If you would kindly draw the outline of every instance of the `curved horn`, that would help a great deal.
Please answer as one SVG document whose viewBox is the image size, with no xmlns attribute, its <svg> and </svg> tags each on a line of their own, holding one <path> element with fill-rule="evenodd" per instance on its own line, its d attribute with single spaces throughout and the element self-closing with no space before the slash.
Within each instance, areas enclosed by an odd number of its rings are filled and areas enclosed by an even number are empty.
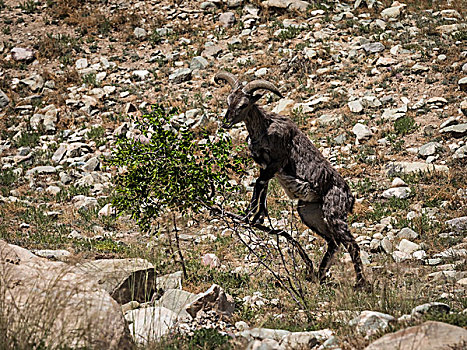
<svg viewBox="0 0 467 350">
<path fill-rule="evenodd" d="M 231 73 L 224 71 L 220 71 L 215 75 L 214 80 L 218 84 L 223 80 L 230 84 L 233 89 L 237 88 L 239 84 L 239 82 L 237 78 Z"/>
<path fill-rule="evenodd" d="M 252 94 L 256 91 L 262 89 L 268 90 L 274 93 L 280 97 L 283 98 L 283 96 L 280 92 L 278 88 L 272 83 L 268 81 L 264 80 L 256 80 L 249 83 L 243 88 L 243 92 L 247 94 Z"/>
</svg>

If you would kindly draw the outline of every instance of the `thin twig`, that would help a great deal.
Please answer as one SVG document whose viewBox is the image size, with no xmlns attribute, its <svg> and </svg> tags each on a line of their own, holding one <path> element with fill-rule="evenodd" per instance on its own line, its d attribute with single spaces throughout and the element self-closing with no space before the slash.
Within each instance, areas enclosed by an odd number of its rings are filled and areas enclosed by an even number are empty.
<svg viewBox="0 0 467 350">
<path fill-rule="evenodd" d="M 269 234 L 272 234 L 284 237 L 297 249 L 299 254 L 304 261 L 307 267 L 307 273 L 311 278 L 315 278 L 313 263 L 304 249 L 299 242 L 292 237 L 289 233 L 283 230 L 272 229 L 268 227 L 258 223 L 251 223 L 245 218 L 239 215 L 226 211 L 220 209 L 215 207 L 209 207 L 212 213 L 222 216 L 226 216 L 237 222 L 237 223 L 258 229 Z"/>
</svg>

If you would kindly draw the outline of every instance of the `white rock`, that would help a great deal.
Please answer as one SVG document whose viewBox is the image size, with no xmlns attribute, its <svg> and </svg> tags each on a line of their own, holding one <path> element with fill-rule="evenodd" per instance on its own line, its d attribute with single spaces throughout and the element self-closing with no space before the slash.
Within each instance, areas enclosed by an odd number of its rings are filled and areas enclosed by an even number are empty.
<svg viewBox="0 0 467 350">
<path fill-rule="evenodd" d="M 78 70 L 84 69 L 88 67 L 88 60 L 85 58 L 79 58 L 75 63 L 75 68 Z"/>
<path fill-rule="evenodd" d="M 351 112 L 355 113 L 359 113 L 363 111 L 363 107 L 362 103 L 358 100 L 355 100 L 348 103 L 348 106 Z"/>
<path fill-rule="evenodd" d="M 383 197 L 388 199 L 393 197 L 401 199 L 405 199 L 409 197 L 410 197 L 412 190 L 408 187 L 396 187 L 394 188 L 390 188 L 384 191 L 382 194 Z"/>
<path fill-rule="evenodd" d="M 392 181 L 391 186 L 392 188 L 401 187 L 407 187 L 407 185 L 401 178 L 397 177 Z"/>
<path fill-rule="evenodd" d="M 132 72 L 132 74 L 134 77 L 138 77 L 141 80 L 146 80 L 150 73 L 149 71 L 144 69 L 145 70 L 136 70 Z"/>
<path fill-rule="evenodd" d="M 295 102 L 291 99 L 283 98 L 278 101 L 277 104 L 272 111 L 273 112 L 279 114 L 281 114 L 285 112 L 286 111 L 291 109 Z"/>
<path fill-rule="evenodd" d="M 413 251 L 412 256 L 415 258 L 419 260 L 422 260 L 426 258 L 427 257 L 427 253 L 423 250 L 418 250 L 414 252 Z"/>
<path fill-rule="evenodd" d="M 416 251 L 419 250 L 420 250 L 420 245 L 417 244 L 406 239 L 402 239 L 398 246 L 398 250 L 404 253 L 411 254 Z"/>
<path fill-rule="evenodd" d="M 109 203 L 107 204 L 99 210 L 98 215 L 100 217 L 110 216 L 115 214 L 115 208 L 113 208 L 111 203 Z"/>
<path fill-rule="evenodd" d="M 356 136 L 357 140 L 362 140 L 370 138 L 372 135 L 373 134 L 369 127 L 363 124 L 359 123 L 358 123 L 353 127 L 352 131 Z"/>
<path fill-rule="evenodd" d="M 262 68 L 261 68 L 255 71 L 254 75 L 259 78 L 263 77 L 268 74 L 269 69 L 264 67 Z"/>
<path fill-rule="evenodd" d="M 164 336 L 168 334 L 173 328 L 177 322 L 178 318 L 176 313 L 164 307 L 148 307 L 129 311 L 125 314 L 125 318 L 129 323 L 129 329 L 136 343 L 142 344 L 146 344 L 160 340 Z"/>
<path fill-rule="evenodd" d="M 395 262 L 398 263 L 402 262 L 406 260 L 410 260 L 411 259 L 411 255 L 407 253 L 399 251 L 394 251 L 392 254 L 392 256 Z"/>
<path fill-rule="evenodd" d="M 201 260 L 202 260 L 202 264 L 211 268 L 219 267 L 220 265 L 220 261 L 218 257 L 214 254 L 212 253 L 208 253 L 204 255 Z"/>
<path fill-rule="evenodd" d="M 367 335 L 371 335 L 385 329 L 389 326 L 389 323 L 395 321 L 395 318 L 391 315 L 373 311 L 362 311 L 360 315 L 349 322 L 350 327 L 355 325 L 357 332 L 363 333 Z"/>
<path fill-rule="evenodd" d="M 392 18 L 396 18 L 400 15 L 402 10 L 406 5 L 404 4 L 399 4 L 401 5 L 390 7 L 385 9 L 381 12 L 381 16 L 386 20 Z"/>
<path fill-rule="evenodd" d="M 136 27 L 133 32 L 135 37 L 139 39 L 145 38 L 147 35 L 147 33 L 145 29 L 138 27 Z"/>
<path fill-rule="evenodd" d="M 407 227 L 403 227 L 396 236 L 397 239 L 415 239 L 418 237 L 418 233 Z"/>
</svg>

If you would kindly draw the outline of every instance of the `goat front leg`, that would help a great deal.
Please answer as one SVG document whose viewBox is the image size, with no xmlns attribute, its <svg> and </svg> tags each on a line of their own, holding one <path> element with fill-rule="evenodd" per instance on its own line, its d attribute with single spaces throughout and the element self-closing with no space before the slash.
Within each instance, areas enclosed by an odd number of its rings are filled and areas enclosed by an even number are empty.
<svg viewBox="0 0 467 350">
<path fill-rule="evenodd" d="M 247 216 L 251 216 L 249 215 L 254 212 L 254 216 L 251 223 L 263 223 L 264 218 L 267 214 L 267 209 L 266 202 L 269 180 L 263 181 L 258 178 L 255 184 L 252 199 L 249 206 Z"/>
<path fill-rule="evenodd" d="M 248 212 L 246 216 L 250 216 L 254 212 L 254 216 L 251 223 L 262 222 L 267 214 L 267 210 L 266 203 L 268 186 L 269 182 L 274 176 L 279 169 L 281 165 L 277 162 L 271 162 L 267 167 L 260 170 L 260 174 L 256 181 L 254 188 L 252 199 L 250 203 Z"/>
</svg>

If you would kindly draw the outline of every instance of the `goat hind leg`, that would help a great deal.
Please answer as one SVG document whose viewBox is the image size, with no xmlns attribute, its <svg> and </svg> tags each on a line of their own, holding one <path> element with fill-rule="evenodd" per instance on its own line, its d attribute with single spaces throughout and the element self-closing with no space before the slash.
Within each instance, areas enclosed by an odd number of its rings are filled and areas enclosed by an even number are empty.
<svg viewBox="0 0 467 350">
<path fill-rule="evenodd" d="M 323 282 L 330 265 L 332 258 L 338 247 L 338 244 L 333 240 L 327 224 L 325 220 L 320 202 L 305 202 L 299 199 L 298 206 L 298 212 L 305 225 L 322 237 L 327 241 L 328 247 L 326 252 L 319 267 L 317 278 L 320 282 Z"/>
<path fill-rule="evenodd" d="M 347 237 L 342 242 L 345 247 L 348 251 L 351 257 L 356 275 L 356 283 L 355 288 L 367 288 L 368 284 L 364 276 L 363 271 L 363 266 L 360 255 L 360 249 L 358 245 L 353 237 L 349 232 Z"/>
<path fill-rule="evenodd" d="M 326 277 L 326 275 L 330 267 L 332 260 L 333 255 L 337 252 L 339 245 L 335 240 L 331 239 L 326 239 L 327 243 L 327 250 L 324 255 L 320 264 L 318 272 L 318 278 L 321 284 L 325 281 Z"/>
</svg>

